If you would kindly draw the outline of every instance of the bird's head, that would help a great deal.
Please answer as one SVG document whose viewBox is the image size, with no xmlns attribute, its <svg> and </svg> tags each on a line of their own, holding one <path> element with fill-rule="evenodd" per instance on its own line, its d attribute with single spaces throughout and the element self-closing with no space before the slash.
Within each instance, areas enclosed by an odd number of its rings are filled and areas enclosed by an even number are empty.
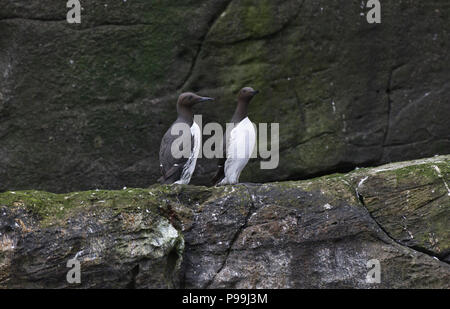
<svg viewBox="0 0 450 309">
<path fill-rule="evenodd" d="M 238 100 L 243 102 L 250 103 L 250 102 L 253 98 L 253 97 L 259 93 L 259 91 L 254 89 L 250 87 L 243 87 L 239 92 L 238 96 Z"/>
<path fill-rule="evenodd" d="M 191 108 L 195 105 L 199 103 L 211 101 L 215 100 L 214 99 L 209 97 L 203 97 L 193 93 L 189 92 L 185 93 L 183 93 L 179 96 L 177 104 L 178 106 L 183 107 Z"/>
</svg>

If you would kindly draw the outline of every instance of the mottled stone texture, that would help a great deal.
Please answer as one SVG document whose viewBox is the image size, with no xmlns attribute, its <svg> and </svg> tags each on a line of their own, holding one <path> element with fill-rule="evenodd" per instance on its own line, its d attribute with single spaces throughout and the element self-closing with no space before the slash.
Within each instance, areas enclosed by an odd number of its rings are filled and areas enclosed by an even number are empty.
<svg viewBox="0 0 450 309">
<path fill-rule="evenodd" d="M 56 288 L 76 287 L 85 288 L 307 288 L 450 288 L 449 241 L 450 201 L 450 155 L 394 164 L 372 169 L 362 169 L 346 174 L 336 174 L 306 181 L 283 182 L 260 185 L 248 184 L 211 188 L 188 186 L 153 186 L 148 189 L 129 189 L 118 191 L 88 191 L 60 195 L 36 191 L 7 192 L 0 194 L 0 288 L 26 287 L 35 288 L 49 287 Z M 67 260 L 75 257 L 81 262 L 81 284 L 73 286 L 66 282 Z M 367 261 L 378 259 L 381 266 L 381 283 L 366 283 Z"/>
<path fill-rule="evenodd" d="M 280 123 L 280 167 L 276 170 L 260 170 L 258 160 L 251 163 L 244 172 L 242 181 L 262 182 L 300 179 L 353 168 L 450 153 L 450 128 L 449 37 L 450 21 L 448 5 L 440 0 L 423 1 L 415 0 L 382 1 L 382 24 L 370 25 L 363 14 L 369 10 L 361 7 L 365 0 L 264 0 L 82 1 L 82 25 L 68 25 L 65 20 L 67 9 L 63 0 L 0 1 L 0 190 L 37 189 L 55 192 L 66 192 L 101 188 L 144 187 L 154 183 L 159 176 L 158 151 L 161 137 L 174 119 L 175 99 L 182 91 L 189 90 L 216 97 L 216 102 L 196 109 L 204 116 L 204 122 L 215 121 L 225 123 L 233 114 L 236 92 L 243 86 L 252 86 L 262 92 L 251 104 L 250 117 L 255 122 Z M 208 184 L 214 170 L 214 160 L 201 160 L 193 180 L 194 184 Z"/>
</svg>

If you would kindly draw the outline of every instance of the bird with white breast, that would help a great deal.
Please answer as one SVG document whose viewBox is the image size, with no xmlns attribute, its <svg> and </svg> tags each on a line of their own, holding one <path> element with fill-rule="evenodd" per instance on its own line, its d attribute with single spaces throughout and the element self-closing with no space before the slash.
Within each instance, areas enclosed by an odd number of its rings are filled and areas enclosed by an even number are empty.
<svg viewBox="0 0 450 309">
<path fill-rule="evenodd" d="M 248 107 L 251 101 L 259 92 L 250 87 L 246 87 L 241 89 L 238 95 L 237 106 L 234 114 L 231 120 L 231 127 L 228 127 L 224 137 L 223 143 L 224 157 L 218 160 L 217 172 L 213 180 L 213 184 L 218 185 L 222 185 L 235 184 L 239 182 L 240 174 L 247 164 L 253 152 L 256 142 L 256 131 L 254 126 L 248 117 Z"/>
<path fill-rule="evenodd" d="M 192 176 L 195 170 L 196 164 L 201 148 L 201 131 L 199 126 L 194 120 L 193 107 L 202 102 L 214 101 L 214 98 L 202 97 L 196 94 L 187 92 L 180 95 L 177 102 L 177 112 L 178 116 L 176 120 L 165 134 L 161 142 L 159 157 L 160 159 L 160 167 L 162 176 L 158 181 L 163 184 L 189 184 Z M 183 128 L 187 128 L 190 132 L 183 134 Z M 189 145 L 189 147 L 184 146 Z"/>
</svg>

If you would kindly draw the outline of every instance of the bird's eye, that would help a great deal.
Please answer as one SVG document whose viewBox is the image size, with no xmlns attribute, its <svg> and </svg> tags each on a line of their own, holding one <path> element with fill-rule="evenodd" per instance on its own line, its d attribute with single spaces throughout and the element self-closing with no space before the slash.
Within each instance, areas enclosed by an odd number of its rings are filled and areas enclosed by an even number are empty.
<svg viewBox="0 0 450 309">
<path fill-rule="evenodd" d="M 190 102 L 192 100 L 192 96 L 189 96 L 188 99 Z"/>
</svg>

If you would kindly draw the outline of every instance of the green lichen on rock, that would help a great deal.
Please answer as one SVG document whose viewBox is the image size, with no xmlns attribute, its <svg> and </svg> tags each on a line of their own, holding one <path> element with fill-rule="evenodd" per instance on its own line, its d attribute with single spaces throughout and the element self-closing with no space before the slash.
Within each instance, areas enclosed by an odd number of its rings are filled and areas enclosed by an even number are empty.
<svg viewBox="0 0 450 309">
<path fill-rule="evenodd" d="M 450 251 L 450 231 L 448 227 L 450 212 L 450 191 L 448 185 L 450 181 L 450 159 L 447 155 L 434 158 L 401 163 L 395 163 L 375 169 L 365 169 L 350 175 L 350 179 L 363 199 L 365 205 L 372 215 L 392 237 L 409 246 L 431 253 L 440 258 L 448 260 Z"/>
<path fill-rule="evenodd" d="M 219 17 L 212 29 L 209 38 L 212 42 L 226 44 L 234 43 L 254 39 L 261 39 L 275 34 L 284 28 L 288 22 L 295 18 L 301 8 L 302 0 L 288 1 L 272 1 L 264 0 L 260 1 L 252 0 L 239 0 L 235 1 L 231 1 L 228 7 Z"/>
<path fill-rule="evenodd" d="M 85 2 L 80 25 L 66 24 L 67 8 L 53 1 L 43 8 L 28 1 L 2 2 L 0 8 L 0 127 L 0 190 L 36 189 L 54 192 L 68 192 L 100 188 L 147 187 L 160 177 L 157 151 L 162 135 L 173 121 L 176 98 L 181 91 L 194 91 L 217 98 L 213 108 L 207 105 L 196 108 L 196 113 L 204 115 L 204 122 L 227 123 L 234 111 L 237 91 L 244 86 L 252 86 L 262 91 L 250 106 L 249 117 L 256 123 L 280 123 L 280 162 L 278 170 L 260 170 L 258 160 L 249 164 L 242 176 L 242 181 L 264 182 L 300 179 L 353 168 L 448 153 L 448 133 L 448 62 L 448 12 L 439 8 L 442 2 L 437 0 L 412 6 L 403 2 L 383 3 L 383 24 L 369 25 L 361 14 L 360 1 L 327 1 L 319 5 L 311 0 L 288 0 L 117 1 L 106 4 L 98 0 Z M 199 160 L 199 172 L 193 176 L 193 184 L 209 184 L 213 176 L 215 161 Z"/>
<path fill-rule="evenodd" d="M 77 258 L 81 263 L 83 283 L 78 287 L 147 288 L 179 288 L 182 277 L 184 287 L 201 288 L 365 287 L 371 287 L 365 281 L 367 260 L 378 258 L 386 274 L 379 287 L 447 287 L 450 270 L 448 265 L 449 239 L 448 223 L 450 198 L 446 185 L 449 181 L 449 156 L 432 158 L 358 170 L 345 174 L 335 174 L 307 180 L 260 184 L 243 184 L 212 188 L 192 186 L 154 185 L 147 189 L 128 188 L 118 191 L 92 191 L 57 194 L 35 191 L 5 192 L 0 194 L 0 287 L 69 287 L 65 279 L 67 259 Z"/>
<path fill-rule="evenodd" d="M 23 208 L 37 216 L 42 225 L 61 223 L 77 211 L 87 211 L 96 208 L 106 208 L 115 209 L 119 211 L 128 207 L 141 207 L 145 209 L 154 205 L 155 199 L 146 191 L 138 189 L 133 190 L 113 191 L 106 191 L 102 190 L 94 191 L 77 192 L 66 194 L 55 194 L 39 191 L 28 191 L 6 192 L 0 194 L 0 205 L 15 208 Z"/>
<path fill-rule="evenodd" d="M 70 259 L 78 259 L 81 264 L 83 282 L 80 287 L 95 287 L 128 288 L 138 286 L 152 288 L 172 288 L 178 285 L 184 246 L 183 234 L 172 225 L 172 218 L 163 215 L 168 206 L 161 202 L 161 190 L 128 189 L 119 191 L 100 191 L 76 192 L 68 194 L 54 194 L 36 191 L 18 192 L 8 192 L 0 194 L 0 207 L 2 215 L 0 222 L 2 262 L 0 274 L 14 268 L 16 272 L 0 280 L 0 286 L 15 287 L 67 287 L 65 264 Z M 15 256 L 9 253 L 15 250 L 24 250 L 25 256 Z M 33 275 L 27 273 L 31 271 L 43 275 L 32 280 Z M 23 282 L 22 276 L 28 276 L 30 282 Z M 49 266 L 53 271 L 48 274 L 44 274 Z M 98 281 L 98 272 L 102 273 L 102 280 Z"/>
</svg>

